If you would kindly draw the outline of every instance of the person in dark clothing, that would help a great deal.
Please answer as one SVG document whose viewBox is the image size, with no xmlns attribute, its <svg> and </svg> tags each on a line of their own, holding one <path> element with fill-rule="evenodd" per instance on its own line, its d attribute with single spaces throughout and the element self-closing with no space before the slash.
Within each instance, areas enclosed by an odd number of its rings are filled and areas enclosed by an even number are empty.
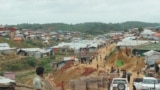
<svg viewBox="0 0 160 90">
<path fill-rule="evenodd" d="M 133 90 L 136 90 L 136 88 L 133 84 Z"/>
<path fill-rule="evenodd" d="M 139 77 L 139 71 L 137 71 L 137 77 Z"/>
<path fill-rule="evenodd" d="M 99 69 L 99 65 L 97 63 L 97 71 Z"/>
<path fill-rule="evenodd" d="M 110 71 L 111 69 L 110 73 L 113 73 L 114 71 L 114 67 L 112 65 L 111 67 Z"/>
<path fill-rule="evenodd" d="M 117 70 L 118 76 L 120 76 L 120 72 L 118 68 Z"/>
<path fill-rule="evenodd" d="M 119 70 L 120 69 L 117 69 L 117 73 L 120 73 Z"/>
<path fill-rule="evenodd" d="M 126 78 L 126 74 L 127 74 L 125 70 L 123 72 L 122 78 Z"/>
<path fill-rule="evenodd" d="M 109 79 L 108 78 L 107 83 L 108 90 L 110 90 L 111 79 Z"/>
<path fill-rule="evenodd" d="M 102 56 L 100 54 L 100 60 L 102 60 Z"/>
<path fill-rule="evenodd" d="M 130 84 L 130 78 L 132 74 L 130 73 L 127 74 L 127 79 Z"/>
</svg>

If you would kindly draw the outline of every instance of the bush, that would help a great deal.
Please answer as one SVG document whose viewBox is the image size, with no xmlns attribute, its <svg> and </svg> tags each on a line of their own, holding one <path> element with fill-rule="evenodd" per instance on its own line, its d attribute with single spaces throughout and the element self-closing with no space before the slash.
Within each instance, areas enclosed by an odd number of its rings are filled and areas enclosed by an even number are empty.
<svg viewBox="0 0 160 90">
<path fill-rule="evenodd" d="M 51 56 L 50 58 L 42 58 L 40 63 L 39 66 L 43 66 L 45 69 L 45 73 L 47 73 L 53 71 L 52 64 L 52 62 L 55 58 L 55 56 Z"/>
<path fill-rule="evenodd" d="M 24 64 L 28 65 L 32 67 L 34 67 L 38 64 L 37 60 L 33 57 L 28 57 L 26 58 L 25 59 Z"/>
<path fill-rule="evenodd" d="M 56 60 L 54 59 L 56 58 L 55 55 L 51 55 L 53 56 L 50 56 L 50 59 Z"/>
<path fill-rule="evenodd" d="M 1 66 L 2 67 L 2 71 L 15 71 L 28 69 L 33 68 L 37 66 L 43 66 L 45 68 L 45 72 L 47 72 L 47 73 L 53 70 L 51 64 L 52 66 L 51 62 L 55 59 L 55 56 L 51 56 L 50 58 L 42 58 L 41 61 L 39 61 L 33 57 L 28 57 L 24 58 L 21 60 L 17 62 L 10 62 L 6 63 Z"/>
<path fill-rule="evenodd" d="M 52 68 L 50 63 L 49 63 L 44 66 L 45 68 L 45 73 L 49 73 L 50 72 L 54 69 Z"/>
<path fill-rule="evenodd" d="M 20 70 L 22 65 L 20 64 L 21 65 L 14 63 L 16 64 L 11 63 L 7 63 L 5 64 L 1 67 L 5 70 L 9 71 L 13 71 Z"/>
</svg>

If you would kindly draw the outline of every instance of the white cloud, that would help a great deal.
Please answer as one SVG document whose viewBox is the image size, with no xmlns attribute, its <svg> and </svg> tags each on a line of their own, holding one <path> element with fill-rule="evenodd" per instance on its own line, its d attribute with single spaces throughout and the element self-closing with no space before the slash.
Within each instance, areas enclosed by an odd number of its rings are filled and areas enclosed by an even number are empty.
<svg viewBox="0 0 160 90">
<path fill-rule="evenodd" d="M 136 21 L 159 22 L 160 18 L 160 9 L 159 5 L 160 1 L 158 0 L 1 0 L 0 11 L 0 24 L 7 24 L 28 23 L 52 23 L 56 22 L 73 23 L 94 22 L 103 22 L 107 23 L 110 22 L 114 22 L 135 21 Z"/>
</svg>

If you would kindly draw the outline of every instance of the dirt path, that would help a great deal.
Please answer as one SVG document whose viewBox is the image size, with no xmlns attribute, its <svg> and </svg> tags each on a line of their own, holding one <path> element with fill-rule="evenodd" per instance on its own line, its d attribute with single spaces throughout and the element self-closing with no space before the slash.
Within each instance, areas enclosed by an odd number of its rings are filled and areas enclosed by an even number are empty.
<svg viewBox="0 0 160 90">
<path fill-rule="evenodd" d="M 109 67 L 113 65 L 106 65 L 104 68 L 104 60 L 102 60 L 99 58 L 98 57 L 98 61 L 94 60 L 93 59 L 93 63 L 90 65 L 88 66 L 91 66 L 95 68 L 96 68 L 97 64 L 99 64 L 100 68 L 99 70 L 103 70 L 108 71 L 106 70 L 111 68 Z M 101 55 L 102 57 L 102 59 L 106 56 L 104 55 L 108 55 L 111 51 L 113 47 L 114 49 L 116 45 L 114 44 L 111 45 L 106 48 L 101 48 L 98 52 L 100 53 L 97 55 Z M 132 68 L 130 72 L 132 73 L 131 80 L 129 86 L 130 86 L 130 90 L 134 89 L 132 87 L 133 83 L 132 83 L 134 78 L 139 77 L 141 77 L 142 79 L 143 75 L 141 72 L 138 77 L 137 75 L 137 72 L 136 71 L 132 71 Z M 133 68 L 137 67 L 138 65 L 137 66 L 135 61 Z M 115 56 L 115 58 L 116 58 L 116 57 Z"/>
<path fill-rule="evenodd" d="M 140 66 L 136 64 L 136 63 L 135 61 L 133 68 L 132 66 L 133 69 L 132 68 L 130 72 L 132 73 L 131 80 L 130 85 L 129 83 L 130 89 L 131 90 L 133 90 L 133 86 L 132 88 L 133 83 L 133 79 L 139 77 L 143 78 L 142 77 L 144 76 L 141 72 L 138 77 L 137 75 L 137 72 L 135 71 L 131 71 L 136 67 Z M 108 47 L 106 51 L 103 47 L 99 52 L 104 52 L 106 53 L 101 55 L 104 57 L 104 55 L 108 54 L 110 51 L 115 45 L 112 45 Z M 110 69 L 110 66 L 106 66 L 105 70 Z M 102 64 L 103 62 L 102 63 L 100 59 L 98 63 Z M 116 58 L 116 57 L 115 56 L 115 58 Z"/>
<path fill-rule="evenodd" d="M 109 68 L 107 67 L 104 68 L 105 63 L 103 59 L 105 58 L 105 56 L 109 54 L 114 47 L 115 49 L 116 44 L 112 44 L 107 47 L 104 47 L 98 50 L 98 60 L 95 59 L 97 58 L 94 59 L 91 65 L 88 65 L 93 67 L 96 68 L 97 68 L 97 64 L 98 64 L 100 69 L 105 70 L 103 69 L 107 70 Z"/>
<path fill-rule="evenodd" d="M 32 89 L 24 87 L 15 87 L 15 90 L 35 90 L 33 89 Z"/>
</svg>

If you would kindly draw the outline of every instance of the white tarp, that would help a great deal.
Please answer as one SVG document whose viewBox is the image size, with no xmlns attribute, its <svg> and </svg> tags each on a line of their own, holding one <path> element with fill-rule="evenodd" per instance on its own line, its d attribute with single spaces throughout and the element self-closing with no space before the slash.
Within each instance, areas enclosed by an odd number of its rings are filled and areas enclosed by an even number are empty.
<svg viewBox="0 0 160 90">
<path fill-rule="evenodd" d="M 156 55 L 160 55 L 160 52 L 154 51 L 155 50 L 151 50 L 142 54 L 146 55 L 144 56 L 151 56 Z"/>
<path fill-rule="evenodd" d="M 98 47 L 98 44 L 96 43 L 92 43 L 94 44 L 89 45 L 89 47 Z"/>
<path fill-rule="evenodd" d="M 63 43 L 65 42 L 60 43 L 56 46 L 52 47 L 55 48 L 63 48 L 67 47 L 75 50 L 76 51 L 80 49 L 81 48 L 85 48 L 94 47 L 98 47 L 98 45 L 102 45 L 107 42 L 104 40 L 78 40 L 80 41 L 75 41 L 68 43 Z"/>
<path fill-rule="evenodd" d="M 71 48 L 75 50 L 79 50 L 81 48 L 87 48 L 88 46 L 92 46 L 96 47 L 100 44 L 105 42 L 101 41 L 98 41 L 96 42 L 92 40 L 82 40 L 80 41 L 68 43 L 63 43 L 65 42 L 60 43 L 56 46 L 53 47 L 55 47 L 64 48 L 62 47 L 67 47 Z"/>
<path fill-rule="evenodd" d="M 150 65 L 154 64 L 156 61 L 160 59 L 160 52 L 155 51 L 151 50 L 142 54 L 146 55 L 145 56 L 145 62 L 149 64 Z"/>
<path fill-rule="evenodd" d="M 21 50 L 28 52 L 37 52 L 46 53 L 50 51 L 44 49 L 38 48 L 21 48 Z"/>
<path fill-rule="evenodd" d="M 145 41 L 133 40 L 130 40 L 126 41 L 121 41 L 117 43 L 117 46 L 125 46 L 125 47 L 129 46 L 134 47 L 135 46 L 142 45 L 149 42 L 150 41 Z"/>
<path fill-rule="evenodd" d="M 0 84 L 9 84 L 11 82 L 15 82 L 15 81 L 8 78 L 7 78 L 0 76 Z"/>
<path fill-rule="evenodd" d="M 64 57 L 63 61 L 64 59 L 64 61 L 73 60 L 76 58 L 74 57 Z"/>
<path fill-rule="evenodd" d="M 126 37 L 123 39 L 122 40 L 122 41 L 126 41 L 135 40 L 137 38 L 133 36 L 131 37 Z"/>
<path fill-rule="evenodd" d="M 148 29 L 144 29 L 144 31 L 140 34 L 153 34 L 156 33 Z"/>
<path fill-rule="evenodd" d="M 0 47 L 10 47 L 8 43 L 0 43 Z"/>
<path fill-rule="evenodd" d="M 9 44 L 7 43 L 0 43 L 0 48 L 1 52 L 3 50 L 7 50 L 16 49 L 14 48 L 10 48 Z"/>
<path fill-rule="evenodd" d="M 72 57 L 64 57 L 63 61 L 67 61 L 71 60 L 78 61 L 78 58 Z"/>
<path fill-rule="evenodd" d="M 4 47 L 0 47 L 1 52 L 3 50 L 11 50 L 16 48 Z"/>
</svg>

